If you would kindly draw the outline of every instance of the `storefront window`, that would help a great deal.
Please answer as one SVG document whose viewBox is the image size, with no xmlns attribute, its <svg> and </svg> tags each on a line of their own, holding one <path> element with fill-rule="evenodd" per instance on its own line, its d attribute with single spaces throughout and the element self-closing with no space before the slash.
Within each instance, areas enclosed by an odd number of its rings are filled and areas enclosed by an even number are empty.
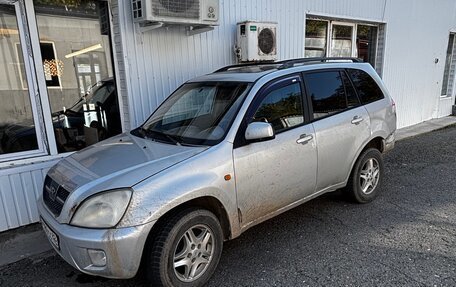
<svg viewBox="0 0 456 287">
<path fill-rule="evenodd" d="M 6 155 L 13 153 L 29 151 L 38 149 L 38 144 L 36 128 L 26 74 L 21 40 L 14 6 L 10 5 L 0 5 L 0 111 L 0 160 L 5 158 Z"/>
<path fill-rule="evenodd" d="M 39 0 L 34 2 L 43 66 L 51 109 L 54 130 L 58 152 L 69 152 L 77 150 L 117 134 L 121 133 L 121 126 L 118 101 L 113 76 L 112 56 L 106 5 L 106 1 L 95 1 L 81 0 L 77 1 L 61 0 Z"/>
</svg>

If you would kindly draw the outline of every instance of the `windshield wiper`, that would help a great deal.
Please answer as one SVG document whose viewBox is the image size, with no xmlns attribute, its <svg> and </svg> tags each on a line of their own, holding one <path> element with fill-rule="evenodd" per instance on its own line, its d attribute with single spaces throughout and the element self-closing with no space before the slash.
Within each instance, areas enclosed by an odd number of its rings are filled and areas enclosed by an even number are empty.
<svg viewBox="0 0 456 287">
<path fill-rule="evenodd" d="M 142 127 L 141 130 L 143 132 L 147 135 L 148 134 L 152 134 L 150 133 L 161 136 L 167 139 L 172 143 L 178 146 L 181 146 L 181 143 L 174 137 L 173 136 L 160 131 L 153 130 L 149 130 Z M 156 138 L 154 137 L 153 137 L 151 138 Z"/>
</svg>

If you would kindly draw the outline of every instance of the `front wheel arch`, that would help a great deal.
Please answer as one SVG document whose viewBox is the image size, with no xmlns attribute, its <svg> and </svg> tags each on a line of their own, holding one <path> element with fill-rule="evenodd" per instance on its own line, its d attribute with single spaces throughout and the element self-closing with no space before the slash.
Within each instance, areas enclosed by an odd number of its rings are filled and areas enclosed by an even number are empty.
<svg viewBox="0 0 456 287">
<path fill-rule="evenodd" d="M 145 247 L 143 251 L 141 263 L 140 270 L 144 270 L 145 261 L 145 257 L 146 247 L 150 246 L 150 242 L 154 239 L 158 232 L 164 225 L 167 221 L 175 215 L 183 211 L 191 208 L 195 208 L 204 209 L 209 211 L 213 213 L 218 219 L 221 225 L 223 232 L 223 236 L 224 240 L 228 240 L 232 238 L 232 232 L 229 217 L 225 208 L 221 202 L 217 198 L 210 196 L 205 196 L 190 200 L 174 207 L 162 215 L 157 221 L 149 232 L 149 234 L 145 244 Z"/>
<path fill-rule="evenodd" d="M 146 242 L 145 252 L 143 256 L 143 271 L 148 270 L 145 275 L 150 283 L 159 286 L 179 286 L 183 287 L 198 286 L 202 286 L 210 279 L 218 264 L 223 247 L 223 230 L 217 217 L 211 212 L 206 209 L 196 208 L 189 207 L 173 214 L 157 229 L 153 240 Z M 202 237 L 192 231 L 196 229 L 206 230 L 209 233 L 201 232 L 198 234 L 209 234 L 208 241 L 202 241 Z M 177 269 L 183 266 L 172 266 L 176 259 L 184 262 L 188 269 L 184 271 Z M 201 266 L 205 267 L 197 277 L 192 278 L 188 270 L 193 270 L 197 271 Z M 181 242 L 189 242 L 187 248 L 183 248 L 181 253 L 178 249 Z M 208 247 L 212 246 L 212 251 L 208 251 Z M 199 261 L 205 258 L 206 263 Z M 183 235 L 189 232 L 193 235 Z M 176 258 L 176 252 L 180 254 Z M 195 240 L 186 240 L 191 238 Z M 188 256 L 184 255 L 189 252 Z"/>
</svg>

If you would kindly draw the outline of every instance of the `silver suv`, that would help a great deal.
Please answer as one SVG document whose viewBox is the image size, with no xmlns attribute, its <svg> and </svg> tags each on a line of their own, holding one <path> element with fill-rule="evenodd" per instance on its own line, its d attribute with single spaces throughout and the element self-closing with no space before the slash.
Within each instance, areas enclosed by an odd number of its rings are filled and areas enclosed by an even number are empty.
<svg viewBox="0 0 456 287">
<path fill-rule="evenodd" d="M 342 188 L 356 202 L 365 203 L 374 199 L 379 193 L 384 170 L 382 154 L 394 147 L 396 124 L 395 105 L 380 78 L 369 64 L 353 59 L 312 58 L 269 63 L 230 66 L 189 81 L 176 90 L 139 128 L 91 146 L 66 158 L 50 169 L 45 179 L 43 194 L 38 203 L 43 228 L 56 251 L 70 264 L 84 273 L 112 278 L 132 278 L 142 263 L 151 282 L 159 286 L 201 286 L 210 278 L 217 266 L 224 241 L 235 238 L 251 227 L 325 193 Z"/>
</svg>

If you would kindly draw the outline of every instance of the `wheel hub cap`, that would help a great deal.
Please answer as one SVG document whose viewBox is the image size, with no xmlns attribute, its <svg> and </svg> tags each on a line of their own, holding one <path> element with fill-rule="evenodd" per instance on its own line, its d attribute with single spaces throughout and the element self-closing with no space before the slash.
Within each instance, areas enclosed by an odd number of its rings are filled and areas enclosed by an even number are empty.
<svg viewBox="0 0 456 287">
<path fill-rule="evenodd" d="M 378 184 L 380 176 L 380 167 L 378 162 L 375 158 L 371 158 L 366 161 L 362 167 L 360 174 L 360 183 L 361 191 L 366 195 L 370 194 L 374 191 Z"/>
<path fill-rule="evenodd" d="M 212 231 L 206 225 L 195 225 L 186 231 L 179 240 L 174 253 L 174 271 L 179 280 L 186 282 L 193 282 L 204 274 L 210 264 L 214 250 L 213 238 L 214 238 Z"/>
</svg>

